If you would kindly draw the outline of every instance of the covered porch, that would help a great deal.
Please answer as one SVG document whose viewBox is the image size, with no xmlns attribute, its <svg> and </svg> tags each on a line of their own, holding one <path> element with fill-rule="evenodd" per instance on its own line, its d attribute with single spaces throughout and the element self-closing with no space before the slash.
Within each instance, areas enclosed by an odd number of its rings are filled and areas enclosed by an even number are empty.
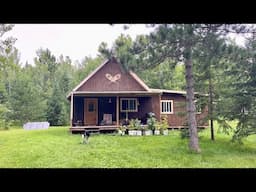
<svg viewBox="0 0 256 192">
<path fill-rule="evenodd" d="M 137 118 L 141 120 L 142 124 L 146 124 L 146 114 L 150 112 L 155 112 L 156 110 L 154 104 L 156 100 L 160 103 L 160 96 L 156 94 L 149 94 L 144 92 L 128 93 L 97 93 L 73 92 L 71 95 L 71 105 L 70 118 L 71 122 L 70 129 L 71 132 L 81 132 L 85 130 L 99 132 L 103 132 L 114 131 L 118 129 L 120 125 L 127 124 L 130 119 Z M 159 111 L 160 114 L 160 108 Z"/>
</svg>

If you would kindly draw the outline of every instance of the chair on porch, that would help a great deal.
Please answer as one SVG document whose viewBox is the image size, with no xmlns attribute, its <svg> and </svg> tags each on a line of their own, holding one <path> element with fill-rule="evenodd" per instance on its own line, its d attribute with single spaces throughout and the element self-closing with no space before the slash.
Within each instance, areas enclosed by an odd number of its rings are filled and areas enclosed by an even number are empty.
<svg viewBox="0 0 256 192">
<path fill-rule="evenodd" d="M 112 123 L 112 114 L 103 114 L 103 121 L 105 125 L 112 125 L 113 121 Z"/>
</svg>

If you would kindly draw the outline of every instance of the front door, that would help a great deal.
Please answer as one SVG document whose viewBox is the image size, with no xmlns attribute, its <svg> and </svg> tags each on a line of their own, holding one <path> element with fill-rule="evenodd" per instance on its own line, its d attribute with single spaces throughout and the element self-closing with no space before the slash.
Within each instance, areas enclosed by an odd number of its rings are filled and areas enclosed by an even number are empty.
<svg viewBox="0 0 256 192">
<path fill-rule="evenodd" d="M 84 109 L 85 109 L 84 117 L 85 121 L 85 125 L 97 125 L 98 117 L 98 99 L 96 98 L 86 98 L 84 103 L 85 103 Z"/>
</svg>

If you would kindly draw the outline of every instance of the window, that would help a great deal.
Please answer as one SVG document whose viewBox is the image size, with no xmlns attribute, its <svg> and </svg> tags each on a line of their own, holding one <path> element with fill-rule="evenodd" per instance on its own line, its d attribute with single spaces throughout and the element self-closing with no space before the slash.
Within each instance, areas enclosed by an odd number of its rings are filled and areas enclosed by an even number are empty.
<svg viewBox="0 0 256 192">
<path fill-rule="evenodd" d="M 161 100 L 161 113 L 164 114 L 173 114 L 173 100 Z"/>
<path fill-rule="evenodd" d="M 88 112 L 93 112 L 94 110 L 94 103 L 89 103 L 88 108 Z"/>
<path fill-rule="evenodd" d="M 137 99 L 135 98 L 121 98 L 120 100 L 121 102 L 120 109 L 121 107 L 120 111 L 123 112 L 137 112 L 138 110 Z"/>
</svg>

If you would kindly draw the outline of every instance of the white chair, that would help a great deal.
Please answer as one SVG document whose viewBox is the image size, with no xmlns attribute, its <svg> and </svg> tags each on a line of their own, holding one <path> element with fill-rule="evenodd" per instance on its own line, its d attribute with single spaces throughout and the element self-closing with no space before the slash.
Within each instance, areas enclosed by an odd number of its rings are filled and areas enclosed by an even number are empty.
<svg viewBox="0 0 256 192">
<path fill-rule="evenodd" d="M 103 114 L 103 120 L 106 125 L 112 125 L 112 114 Z"/>
</svg>

